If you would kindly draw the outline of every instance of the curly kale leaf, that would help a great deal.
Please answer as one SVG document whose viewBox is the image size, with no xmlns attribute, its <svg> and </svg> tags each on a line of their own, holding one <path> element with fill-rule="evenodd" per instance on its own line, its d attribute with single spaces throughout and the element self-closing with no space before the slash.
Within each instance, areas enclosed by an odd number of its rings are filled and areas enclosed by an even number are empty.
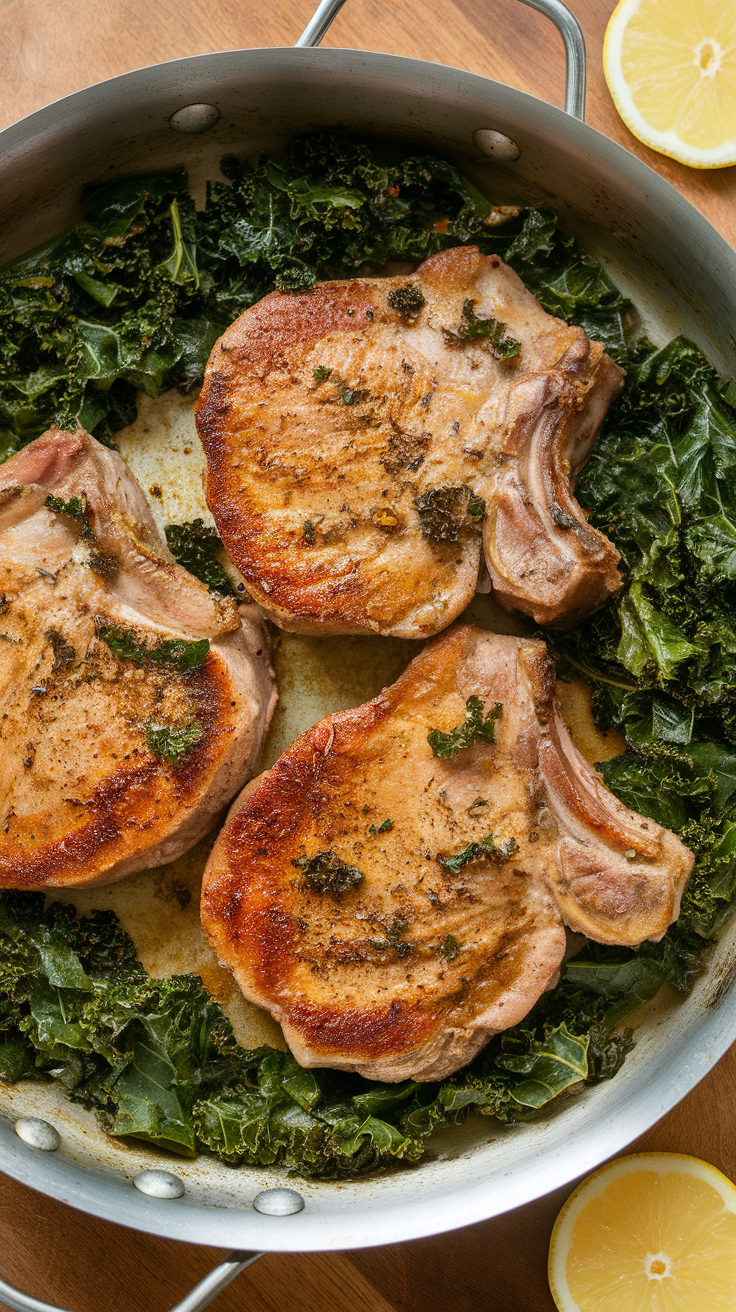
<svg viewBox="0 0 736 1312">
<path fill-rule="evenodd" d="M 596 688 L 596 710 L 602 722 L 621 726 L 635 749 L 663 742 L 687 742 L 691 737 L 736 739 L 736 589 L 729 552 L 730 525 L 736 521 L 736 412 L 726 399 L 732 394 L 693 344 L 680 337 L 661 350 L 642 340 L 621 359 L 626 368 L 626 389 L 611 408 L 590 459 L 577 484 L 576 496 L 591 509 L 590 522 L 610 537 L 622 555 L 625 585 L 615 601 L 567 635 L 552 638 L 562 670 L 583 672 Z"/>
<path fill-rule="evenodd" d="M 196 252 L 196 212 L 183 169 L 169 173 L 91 185 L 84 193 L 85 218 L 69 232 L 0 272 L 0 456 L 7 456 L 57 421 L 69 428 L 78 423 L 110 445 L 116 431 L 134 420 L 136 389 L 153 396 L 172 384 L 189 385 L 201 377 L 208 354 L 225 321 L 214 323 L 204 315 Z"/>
<path fill-rule="evenodd" d="M 166 542 L 172 554 L 180 565 L 207 586 L 210 591 L 226 595 L 236 595 L 234 586 L 219 558 L 223 546 L 215 530 L 205 525 L 200 518 L 183 524 L 168 525 L 165 530 Z"/>
<path fill-rule="evenodd" d="M 610 998 L 565 981 L 554 995 L 546 994 L 522 1024 L 499 1036 L 467 1069 L 442 1082 L 383 1084 L 328 1070 L 303 1070 L 291 1055 L 266 1046 L 248 1051 L 237 1045 L 228 1020 L 195 975 L 151 980 L 136 960 L 133 945 L 110 911 L 77 918 L 73 907 L 55 904 L 45 909 L 43 894 L 0 894 L 0 1078 L 12 1082 L 22 1078 L 57 1079 L 75 1100 L 94 1110 L 108 1134 L 141 1139 L 185 1157 L 206 1150 L 233 1164 L 280 1165 L 307 1177 L 342 1178 L 389 1165 L 419 1161 L 434 1129 L 475 1110 L 507 1120 L 526 1119 L 580 1080 L 594 1081 L 615 1074 L 630 1040 L 611 1034 L 604 1021 Z M 447 960 L 454 954 L 454 945 L 446 944 Z"/>
<path fill-rule="evenodd" d="M 497 702 L 484 716 L 482 699 L 472 694 L 466 701 L 465 719 L 449 732 L 433 729 L 426 736 L 435 758 L 443 760 L 450 758 L 460 751 L 467 749 L 478 743 L 495 743 L 495 722 L 503 716 L 503 706 Z"/>
</svg>

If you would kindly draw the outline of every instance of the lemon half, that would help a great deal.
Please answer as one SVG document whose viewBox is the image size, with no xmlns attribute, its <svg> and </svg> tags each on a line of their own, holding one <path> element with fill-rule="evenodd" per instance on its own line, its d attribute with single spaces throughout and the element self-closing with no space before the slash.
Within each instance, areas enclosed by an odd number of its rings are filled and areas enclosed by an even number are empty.
<svg viewBox="0 0 736 1312">
<path fill-rule="evenodd" d="M 609 21 L 604 44 L 603 58 L 606 80 L 617 109 L 630 131 L 641 141 L 661 153 L 696 168 L 720 168 L 736 164 L 736 0 L 621 0 Z"/>
<path fill-rule="evenodd" d="M 736 1306 L 736 1186 L 714 1167 L 693 1157 L 664 1153 L 642 1153 L 615 1160 L 587 1178 L 567 1200 L 558 1217 L 550 1241 L 549 1284 L 559 1312 L 732 1312 Z"/>
</svg>

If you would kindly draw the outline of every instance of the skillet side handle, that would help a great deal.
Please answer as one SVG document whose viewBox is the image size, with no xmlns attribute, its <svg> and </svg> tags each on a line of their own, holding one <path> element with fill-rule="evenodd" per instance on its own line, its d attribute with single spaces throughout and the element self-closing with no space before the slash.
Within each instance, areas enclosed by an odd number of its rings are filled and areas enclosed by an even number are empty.
<svg viewBox="0 0 736 1312">
<path fill-rule="evenodd" d="M 171 1312 L 202 1312 L 214 1299 L 238 1274 L 257 1260 L 263 1254 L 256 1252 L 235 1252 L 230 1253 L 226 1259 L 212 1271 L 174 1308 Z M 0 1301 L 15 1312 L 66 1312 L 66 1310 L 53 1306 L 22 1293 L 0 1279 Z"/>
<path fill-rule="evenodd" d="M 576 18 L 561 0 L 520 0 L 525 4 L 541 13 L 554 23 L 563 38 L 566 54 L 565 112 L 584 122 L 585 114 L 586 80 L 586 49 L 583 33 Z M 322 0 L 318 7 L 296 43 L 296 47 L 309 48 L 318 46 L 346 0 Z"/>
</svg>

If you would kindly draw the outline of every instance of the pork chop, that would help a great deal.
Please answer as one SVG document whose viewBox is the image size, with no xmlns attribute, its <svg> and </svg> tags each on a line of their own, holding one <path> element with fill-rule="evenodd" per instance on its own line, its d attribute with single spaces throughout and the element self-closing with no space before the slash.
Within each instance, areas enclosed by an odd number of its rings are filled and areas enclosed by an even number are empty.
<svg viewBox="0 0 736 1312">
<path fill-rule="evenodd" d="M 300 1064 L 342 1068 L 385 1081 L 440 1079 L 467 1063 L 493 1035 L 519 1022 L 558 976 L 566 948 L 565 924 L 603 943 L 630 945 L 660 938 L 675 917 L 694 857 L 673 834 L 618 803 L 577 751 L 562 722 L 554 696 L 554 667 L 545 644 L 459 626 L 427 646 L 395 684 L 364 706 L 332 715 L 301 736 L 269 771 L 251 783 L 234 805 L 204 871 L 202 925 L 221 962 L 231 969 L 245 996 L 272 1013 Z"/>
<path fill-rule="evenodd" d="M 622 375 L 598 343 L 546 313 L 508 265 L 471 247 L 457 247 L 432 256 L 411 277 L 324 283 L 303 294 L 272 293 L 241 315 L 213 348 L 195 415 L 207 459 L 206 495 L 220 535 L 253 595 L 276 623 L 289 630 L 324 634 L 372 631 L 408 638 L 426 637 L 445 628 L 466 607 L 477 586 L 482 541 L 497 600 L 544 623 L 570 623 L 598 607 L 620 586 L 617 551 L 589 524 L 573 496 L 572 481 L 587 457 L 610 400 L 622 386 Z"/>
<path fill-rule="evenodd" d="M 121 459 L 82 431 L 67 433 L 53 428 L 0 467 L 0 888 L 30 888 L 105 883 L 176 858 L 196 842 L 250 774 L 277 698 L 263 631 L 252 607 L 240 617 L 232 599 L 213 600 L 206 588 L 176 564 L 156 530 L 142 492 Z"/>
</svg>

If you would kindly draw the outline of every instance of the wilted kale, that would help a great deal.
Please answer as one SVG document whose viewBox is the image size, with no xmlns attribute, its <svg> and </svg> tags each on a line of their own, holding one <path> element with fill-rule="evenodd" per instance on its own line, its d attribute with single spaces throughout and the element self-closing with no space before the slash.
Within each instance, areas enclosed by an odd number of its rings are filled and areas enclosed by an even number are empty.
<svg viewBox="0 0 736 1312">
<path fill-rule="evenodd" d="M 345 863 L 330 850 L 317 853 L 311 857 L 304 856 L 293 860 L 292 864 L 301 870 L 303 880 L 312 891 L 322 894 L 326 893 L 338 898 L 359 885 L 364 879 L 363 873 L 358 869 Z"/>
<path fill-rule="evenodd" d="M 218 557 L 223 545 L 215 530 L 205 525 L 200 518 L 183 524 L 167 526 L 165 530 L 166 541 L 170 551 L 180 565 L 206 585 L 210 591 L 226 595 L 235 593 L 235 589 L 227 572 Z"/>
<path fill-rule="evenodd" d="M 44 910 L 44 895 L 4 893 L 0 897 L 0 1078 L 11 1083 L 24 1078 L 58 1080 L 74 1100 L 94 1110 L 108 1134 L 141 1139 L 186 1157 L 206 1150 L 233 1164 L 268 1165 L 279 1163 L 301 1175 L 338 1178 L 421 1158 L 434 1128 L 461 1119 L 472 1109 L 510 1121 L 526 1118 L 575 1083 L 609 1078 L 618 1068 L 630 1040 L 611 1036 L 607 1016 L 611 1003 L 598 986 L 565 982 L 552 994 L 545 994 L 524 1022 L 497 1038 L 467 1069 L 441 1082 L 386 1085 L 329 1070 L 303 1070 L 290 1055 L 265 1046 L 249 1052 L 238 1046 L 226 1017 L 195 975 L 151 980 L 136 960 L 133 945 L 111 912 L 96 912 L 76 920 L 74 908 L 55 904 Z M 447 961 L 460 948 L 444 940 Z"/>
<path fill-rule="evenodd" d="M 483 318 L 476 315 L 474 308 L 475 302 L 467 299 L 463 306 L 460 324 L 456 331 L 443 328 L 443 336 L 447 345 L 452 346 L 478 341 L 487 348 L 496 359 L 508 359 L 517 355 L 522 345 L 508 334 L 506 325 L 491 317 Z"/>
<path fill-rule="evenodd" d="M 472 694 L 466 701 L 465 720 L 449 732 L 434 729 L 428 733 L 427 740 L 435 758 L 444 760 L 480 742 L 491 743 L 495 742 L 495 722 L 503 716 L 503 706 L 498 702 L 483 716 L 483 703 L 480 697 Z"/>
<path fill-rule="evenodd" d="M 116 656 L 122 659 L 129 660 L 139 667 L 145 665 L 161 665 L 170 666 L 182 673 L 199 668 L 204 662 L 208 654 L 210 645 L 208 639 L 202 639 L 189 642 L 183 639 L 172 639 L 162 640 L 152 647 L 142 643 L 134 632 L 115 626 L 104 626 L 100 631 L 99 636 Z"/>
</svg>

